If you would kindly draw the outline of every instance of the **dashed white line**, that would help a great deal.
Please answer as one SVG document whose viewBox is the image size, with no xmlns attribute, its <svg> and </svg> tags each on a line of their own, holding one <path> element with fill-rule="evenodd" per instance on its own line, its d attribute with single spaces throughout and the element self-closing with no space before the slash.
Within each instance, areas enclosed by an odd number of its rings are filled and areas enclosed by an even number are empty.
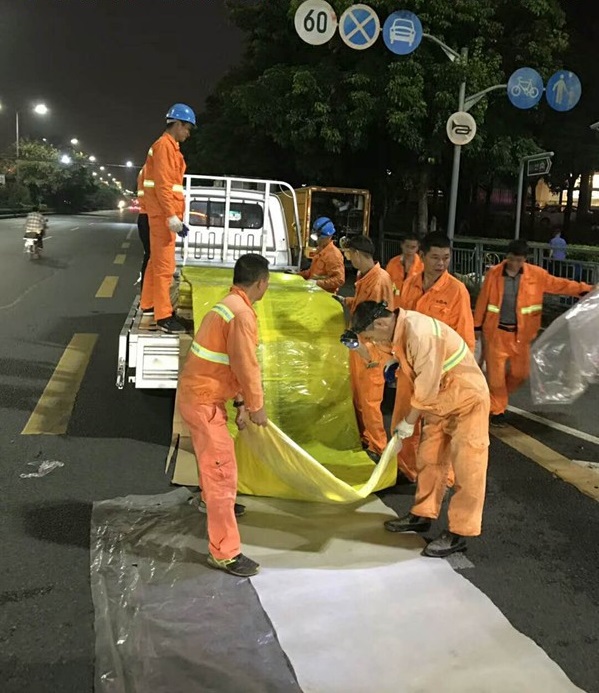
<svg viewBox="0 0 599 693">
<path fill-rule="evenodd" d="M 513 406 L 508 406 L 509 411 L 523 417 L 551 428 L 594 444 L 599 445 L 599 437 L 590 434 L 568 426 L 554 422 L 548 419 Z"/>
</svg>

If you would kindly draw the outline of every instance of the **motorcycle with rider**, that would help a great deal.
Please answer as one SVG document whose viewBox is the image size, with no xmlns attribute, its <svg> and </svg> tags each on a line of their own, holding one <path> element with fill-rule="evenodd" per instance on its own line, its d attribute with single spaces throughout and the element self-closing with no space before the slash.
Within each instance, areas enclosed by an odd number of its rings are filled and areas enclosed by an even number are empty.
<svg viewBox="0 0 599 693">
<path fill-rule="evenodd" d="M 32 260 L 40 257 L 43 246 L 43 238 L 45 237 L 48 223 L 47 218 L 41 214 L 38 207 L 34 207 L 31 212 L 27 215 L 25 222 L 24 244 L 24 252 L 27 253 Z"/>
</svg>

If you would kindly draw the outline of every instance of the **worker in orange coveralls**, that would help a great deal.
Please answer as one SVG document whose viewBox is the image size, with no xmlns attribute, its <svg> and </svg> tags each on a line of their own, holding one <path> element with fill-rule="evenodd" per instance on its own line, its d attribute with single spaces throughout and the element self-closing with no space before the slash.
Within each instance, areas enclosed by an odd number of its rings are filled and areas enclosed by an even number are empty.
<svg viewBox="0 0 599 693">
<path fill-rule="evenodd" d="M 464 284 L 450 274 L 448 270 L 451 258 L 451 244 L 449 238 L 440 232 L 429 233 L 422 241 L 421 250 L 423 258 L 423 271 L 408 278 L 403 285 L 397 307 L 407 310 L 416 311 L 443 322 L 459 334 L 473 352 L 475 345 L 474 323 L 469 292 Z M 420 424 L 417 423 L 412 437 L 403 441 L 402 449 L 398 455 L 399 481 L 416 481 L 416 454 L 420 438 Z M 401 370 L 397 370 L 395 406 L 392 417 L 392 429 L 404 418 L 410 409 L 411 383 L 407 377 Z M 388 381 L 393 379 L 393 369 L 385 374 Z M 453 485 L 453 473 L 450 469 L 449 485 Z"/>
<path fill-rule="evenodd" d="M 233 441 L 227 429 L 226 402 L 232 399 L 237 410 L 236 425 L 241 429 L 248 425 L 267 426 L 260 370 L 256 355 L 258 340 L 257 318 L 252 305 L 263 298 L 269 283 L 268 260 L 260 255 L 246 254 L 238 259 L 234 268 L 233 285 L 229 294 L 206 314 L 196 334 L 179 380 L 179 404 L 181 416 L 189 428 L 198 465 L 200 485 L 207 515 L 209 549 L 208 564 L 238 577 L 250 577 L 258 572 L 258 564 L 241 553 L 240 538 L 236 517 L 245 511 L 244 507 L 235 503 L 237 488 L 237 467 Z"/>
<path fill-rule="evenodd" d="M 350 352 L 350 372 L 354 406 L 364 448 L 373 461 L 378 462 L 387 442 L 381 406 L 384 394 L 384 375 L 380 355 L 375 348 L 363 346 L 360 350 Z M 393 285 L 390 277 L 373 258 L 375 249 L 371 240 L 365 236 L 357 236 L 350 239 L 343 247 L 344 254 L 358 272 L 358 278 L 355 285 L 355 295 L 351 297 L 334 297 L 349 309 L 350 317 L 363 301 L 386 301 L 389 306 L 393 301 Z"/>
<path fill-rule="evenodd" d="M 400 307 L 399 303 L 399 299 L 402 287 L 405 281 L 409 278 L 422 272 L 424 268 L 422 260 L 419 254 L 420 242 L 420 238 L 417 233 L 411 232 L 404 235 L 401 245 L 402 253 L 392 258 L 387 264 L 385 269 L 392 279 L 395 299 L 394 308 Z"/>
<path fill-rule="evenodd" d="M 333 237 L 336 232 L 333 222 L 327 217 L 319 217 L 313 224 L 313 236 L 316 236 L 318 249 L 314 255 L 310 268 L 299 273 L 305 280 L 314 280 L 319 287 L 330 293 L 334 293 L 345 284 L 345 268 L 343 255 L 333 242 Z"/>
<path fill-rule="evenodd" d="M 589 284 L 555 277 L 540 267 L 527 263 L 528 246 L 525 240 L 514 240 L 509 245 L 506 259 L 488 271 L 476 303 L 474 318 L 475 329 L 483 334 L 484 345 L 483 349 L 491 398 L 491 426 L 506 427 L 505 413 L 508 403 L 509 393 L 513 392 L 529 377 L 530 361 L 530 344 L 535 338 L 541 326 L 544 293 L 582 297 L 594 288 Z M 505 372 L 509 361 L 509 373 Z"/>
<path fill-rule="evenodd" d="M 183 104 L 175 104 L 166 115 L 167 126 L 162 136 L 150 147 L 144 166 L 144 202 L 149 218 L 151 255 L 145 272 L 141 298 L 141 308 L 144 316 L 153 315 L 159 329 L 168 333 L 181 333 L 187 331 L 174 315 L 170 297 L 170 288 L 175 270 L 175 248 L 176 234 L 185 235 L 183 220 L 185 206 L 183 192 L 183 178 L 186 167 L 179 145 L 187 139 L 196 123 L 196 118 L 192 108 Z"/>
<path fill-rule="evenodd" d="M 137 195 L 139 206 L 139 212 L 137 222 L 138 234 L 144 250 L 144 255 L 141 268 L 139 282 L 143 288 L 143 282 L 150 256 L 150 236 L 148 216 L 144 201 L 145 191 L 143 186 L 144 176 L 144 167 L 139 172 L 137 179 Z"/>
<path fill-rule="evenodd" d="M 393 432 L 401 441 L 412 436 L 416 421 L 422 416 L 423 422 L 422 438 L 417 455 L 417 485 L 415 501 L 409 513 L 402 517 L 385 522 L 385 529 L 394 532 L 428 532 L 431 526 L 431 520 L 438 518 L 445 493 L 449 466 L 453 466 L 455 473 L 455 491 L 450 500 L 448 513 L 449 530 L 444 531 L 424 549 L 423 554 L 432 557 L 443 557 L 466 548 L 466 538 L 480 535 L 485 494 L 489 439 L 489 391 L 484 377 L 465 341 L 453 330 L 440 321 L 418 313 L 399 309 L 391 313 L 384 304 L 369 301 L 360 305 L 352 318 L 352 327 L 362 341 L 371 341 L 396 359 L 412 384 L 411 409 Z"/>
</svg>

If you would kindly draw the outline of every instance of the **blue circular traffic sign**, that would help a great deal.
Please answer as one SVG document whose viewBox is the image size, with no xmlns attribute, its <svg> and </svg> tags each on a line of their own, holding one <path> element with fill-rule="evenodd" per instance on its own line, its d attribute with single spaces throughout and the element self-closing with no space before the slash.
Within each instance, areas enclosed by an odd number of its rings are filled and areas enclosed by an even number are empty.
<svg viewBox="0 0 599 693">
<path fill-rule="evenodd" d="M 572 72 L 566 70 L 562 70 L 555 73 L 548 82 L 546 92 L 546 98 L 550 106 L 555 110 L 561 112 L 566 112 L 571 110 L 579 103 L 582 93 L 582 86 L 580 80 L 577 75 Z"/>
<path fill-rule="evenodd" d="M 523 110 L 532 108 L 538 104 L 541 100 L 544 88 L 543 80 L 540 74 L 536 70 L 526 67 L 517 70 L 512 74 L 508 82 L 507 91 L 510 102 L 516 107 Z"/>
<path fill-rule="evenodd" d="M 383 37 L 385 44 L 389 50 L 398 55 L 407 55 L 418 49 L 423 37 L 423 28 L 420 20 L 417 15 L 411 12 L 402 10 L 392 13 L 385 22 L 383 28 Z"/>
<path fill-rule="evenodd" d="M 374 44 L 378 38 L 380 31 L 380 22 L 377 14 L 372 8 L 364 4 L 358 3 L 348 8 L 341 16 L 339 23 L 339 34 L 344 43 L 355 50 L 363 50 L 368 48 Z"/>
</svg>

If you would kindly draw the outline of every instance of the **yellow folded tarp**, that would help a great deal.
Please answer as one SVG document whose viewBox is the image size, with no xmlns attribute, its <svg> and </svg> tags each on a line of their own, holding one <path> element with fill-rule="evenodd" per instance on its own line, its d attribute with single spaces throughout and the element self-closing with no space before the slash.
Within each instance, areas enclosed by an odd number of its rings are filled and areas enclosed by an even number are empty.
<svg viewBox="0 0 599 693">
<path fill-rule="evenodd" d="M 264 430 L 252 425 L 236 436 L 236 452 L 239 470 L 238 489 L 242 493 L 312 501 L 354 502 L 395 483 L 397 466 L 394 454 L 386 454 L 376 467 L 362 450 L 356 423 L 349 381 L 348 351 L 338 340 L 344 329 L 343 310 L 330 295 L 296 276 L 272 272 L 269 288 L 262 301 L 256 304 L 261 342 L 258 355 L 262 370 L 266 410 L 271 423 Z M 204 268 L 185 268 L 183 278 L 191 287 L 195 325 L 199 326 L 204 314 L 227 293 L 232 281 L 232 270 Z M 181 433 L 174 483 L 197 484 L 197 473 L 188 434 L 176 418 L 174 431 Z M 231 432 L 237 431 L 231 420 Z"/>
</svg>

